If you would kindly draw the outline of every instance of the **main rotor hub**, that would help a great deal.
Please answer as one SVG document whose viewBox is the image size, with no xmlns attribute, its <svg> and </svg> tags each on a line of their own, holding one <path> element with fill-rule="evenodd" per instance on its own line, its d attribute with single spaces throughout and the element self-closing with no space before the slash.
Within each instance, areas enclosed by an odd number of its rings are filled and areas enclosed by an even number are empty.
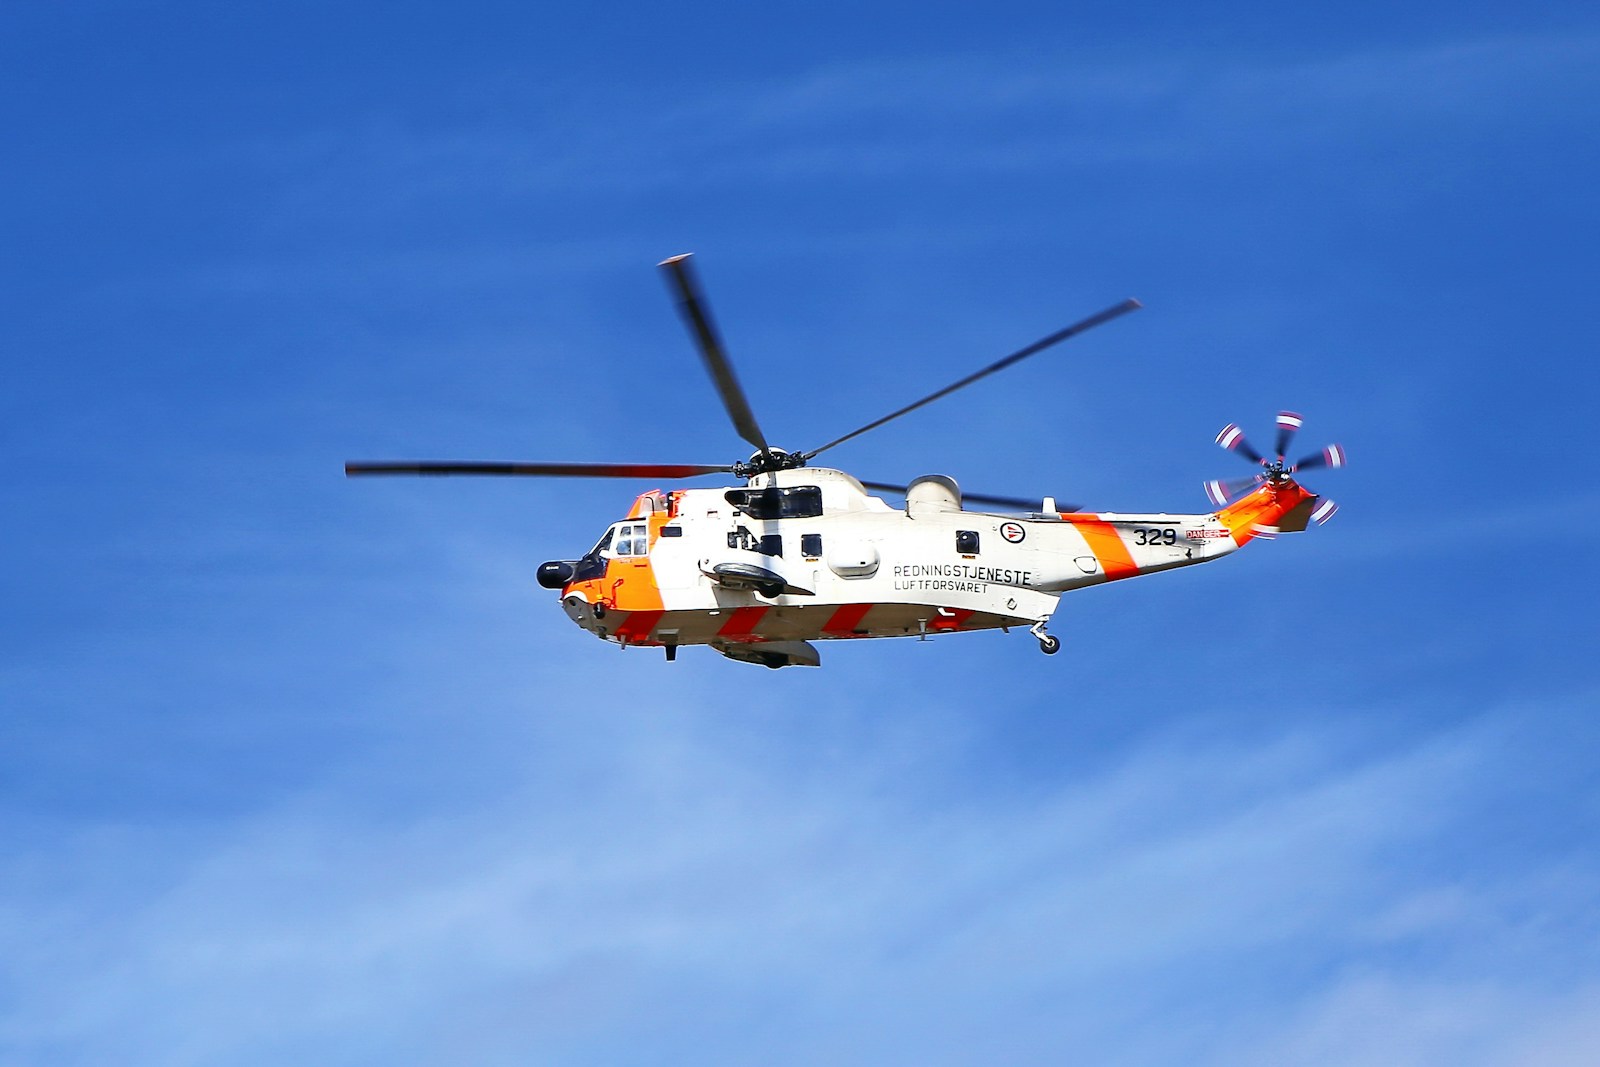
<svg viewBox="0 0 1600 1067">
<path fill-rule="evenodd" d="M 800 468 L 806 466 L 806 457 L 802 454 L 775 448 L 753 453 L 747 462 L 736 462 L 732 469 L 736 476 L 747 479 L 760 474 Z"/>
</svg>

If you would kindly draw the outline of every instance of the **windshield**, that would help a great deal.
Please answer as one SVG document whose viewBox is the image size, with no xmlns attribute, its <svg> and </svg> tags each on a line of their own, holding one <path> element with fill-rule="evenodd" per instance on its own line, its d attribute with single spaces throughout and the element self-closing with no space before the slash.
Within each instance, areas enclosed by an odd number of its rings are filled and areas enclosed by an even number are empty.
<svg viewBox="0 0 1600 1067">
<path fill-rule="evenodd" d="M 594 559 L 604 556 L 615 557 L 642 557 L 648 553 L 649 526 L 647 521 L 626 521 L 612 526 L 588 555 Z"/>
</svg>

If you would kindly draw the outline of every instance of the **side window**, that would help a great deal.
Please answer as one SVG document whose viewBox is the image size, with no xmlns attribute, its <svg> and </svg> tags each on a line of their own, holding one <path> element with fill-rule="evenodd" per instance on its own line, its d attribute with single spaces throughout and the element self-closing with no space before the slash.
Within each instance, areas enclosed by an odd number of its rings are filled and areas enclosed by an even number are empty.
<svg viewBox="0 0 1600 1067">
<path fill-rule="evenodd" d="M 802 555 L 809 559 L 816 559 L 821 557 L 823 553 L 822 544 L 822 538 L 820 534 L 806 534 L 801 536 L 801 549 Z"/>
<path fill-rule="evenodd" d="M 783 555 L 782 534 L 765 534 L 758 537 L 745 527 L 739 527 L 727 534 L 727 547 L 748 551 L 752 551 L 771 556 L 779 556 Z"/>
<path fill-rule="evenodd" d="M 646 555 L 648 542 L 648 524 L 631 524 L 619 527 L 618 531 L 615 551 L 618 556 L 627 557 Z"/>
<path fill-rule="evenodd" d="M 975 531 L 956 531 L 956 548 L 958 553 L 964 555 L 977 555 L 979 551 L 979 533 Z"/>
</svg>

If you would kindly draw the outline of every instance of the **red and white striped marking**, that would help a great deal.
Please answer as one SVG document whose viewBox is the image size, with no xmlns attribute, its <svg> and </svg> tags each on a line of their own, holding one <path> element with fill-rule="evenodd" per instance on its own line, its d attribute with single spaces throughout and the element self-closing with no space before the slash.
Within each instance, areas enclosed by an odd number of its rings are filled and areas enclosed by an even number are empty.
<svg viewBox="0 0 1600 1067">
<path fill-rule="evenodd" d="M 759 640 L 758 625 L 770 609 L 766 605 L 740 607 L 734 609 L 726 621 L 718 630 L 718 638 L 743 643 L 751 643 Z"/>
<path fill-rule="evenodd" d="M 843 605 L 836 610 L 822 627 L 822 632 L 832 637 L 849 637 L 858 636 L 857 631 L 863 627 L 865 617 L 871 609 L 871 604 L 860 603 Z"/>
</svg>

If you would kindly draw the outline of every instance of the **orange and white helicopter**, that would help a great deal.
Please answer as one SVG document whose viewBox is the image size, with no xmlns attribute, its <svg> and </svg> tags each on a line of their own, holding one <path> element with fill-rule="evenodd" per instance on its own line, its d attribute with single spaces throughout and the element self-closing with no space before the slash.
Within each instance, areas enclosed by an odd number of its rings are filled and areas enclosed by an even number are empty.
<svg viewBox="0 0 1600 1067">
<path fill-rule="evenodd" d="M 707 645 L 729 658 L 774 667 L 821 664 L 815 640 L 936 635 L 1025 626 L 1048 655 L 1059 651 L 1060 640 L 1046 631 L 1063 592 L 1220 559 L 1254 538 L 1304 530 L 1309 520 L 1327 521 L 1337 505 L 1302 488 L 1293 475 L 1304 469 L 1344 466 L 1346 453 L 1337 444 L 1289 465 L 1284 455 L 1302 418 L 1288 411 L 1278 415 L 1275 459 L 1253 450 L 1236 424 L 1226 427 L 1216 440 L 1262 469 L 1249 478 L 1205 483 L 1216 511 L 1205 514 L 1086 513 L 1048 497 L 1038 501 L 962 493 L 952 478 L 930 474 L 903 486 L 861 481 L 842 471 L 808 465 L 819 454 L 1142 305 L 1130 299 L 1054 333 L 928 396 L 808 452 L 791 452 L 769 445 L 734 374 L 686 255 L 661 263 L 734 428 L 756 450 L 747 461 L 718 465 L 423 461 L 346 463 L 346 475 L 477 475 L 675 480 L 730 473 L 743 481 L 736 487 L 649 490 L 580 558 L 545 562 L 536 571 L 539 585 L 559 591 L 563 608 L 578 626 L 618 646 L 660 647 L 670 661 L 682 645 Z M 892 506 L 872 491 L 903 495 L 904 506 Z"/>
</svg>

